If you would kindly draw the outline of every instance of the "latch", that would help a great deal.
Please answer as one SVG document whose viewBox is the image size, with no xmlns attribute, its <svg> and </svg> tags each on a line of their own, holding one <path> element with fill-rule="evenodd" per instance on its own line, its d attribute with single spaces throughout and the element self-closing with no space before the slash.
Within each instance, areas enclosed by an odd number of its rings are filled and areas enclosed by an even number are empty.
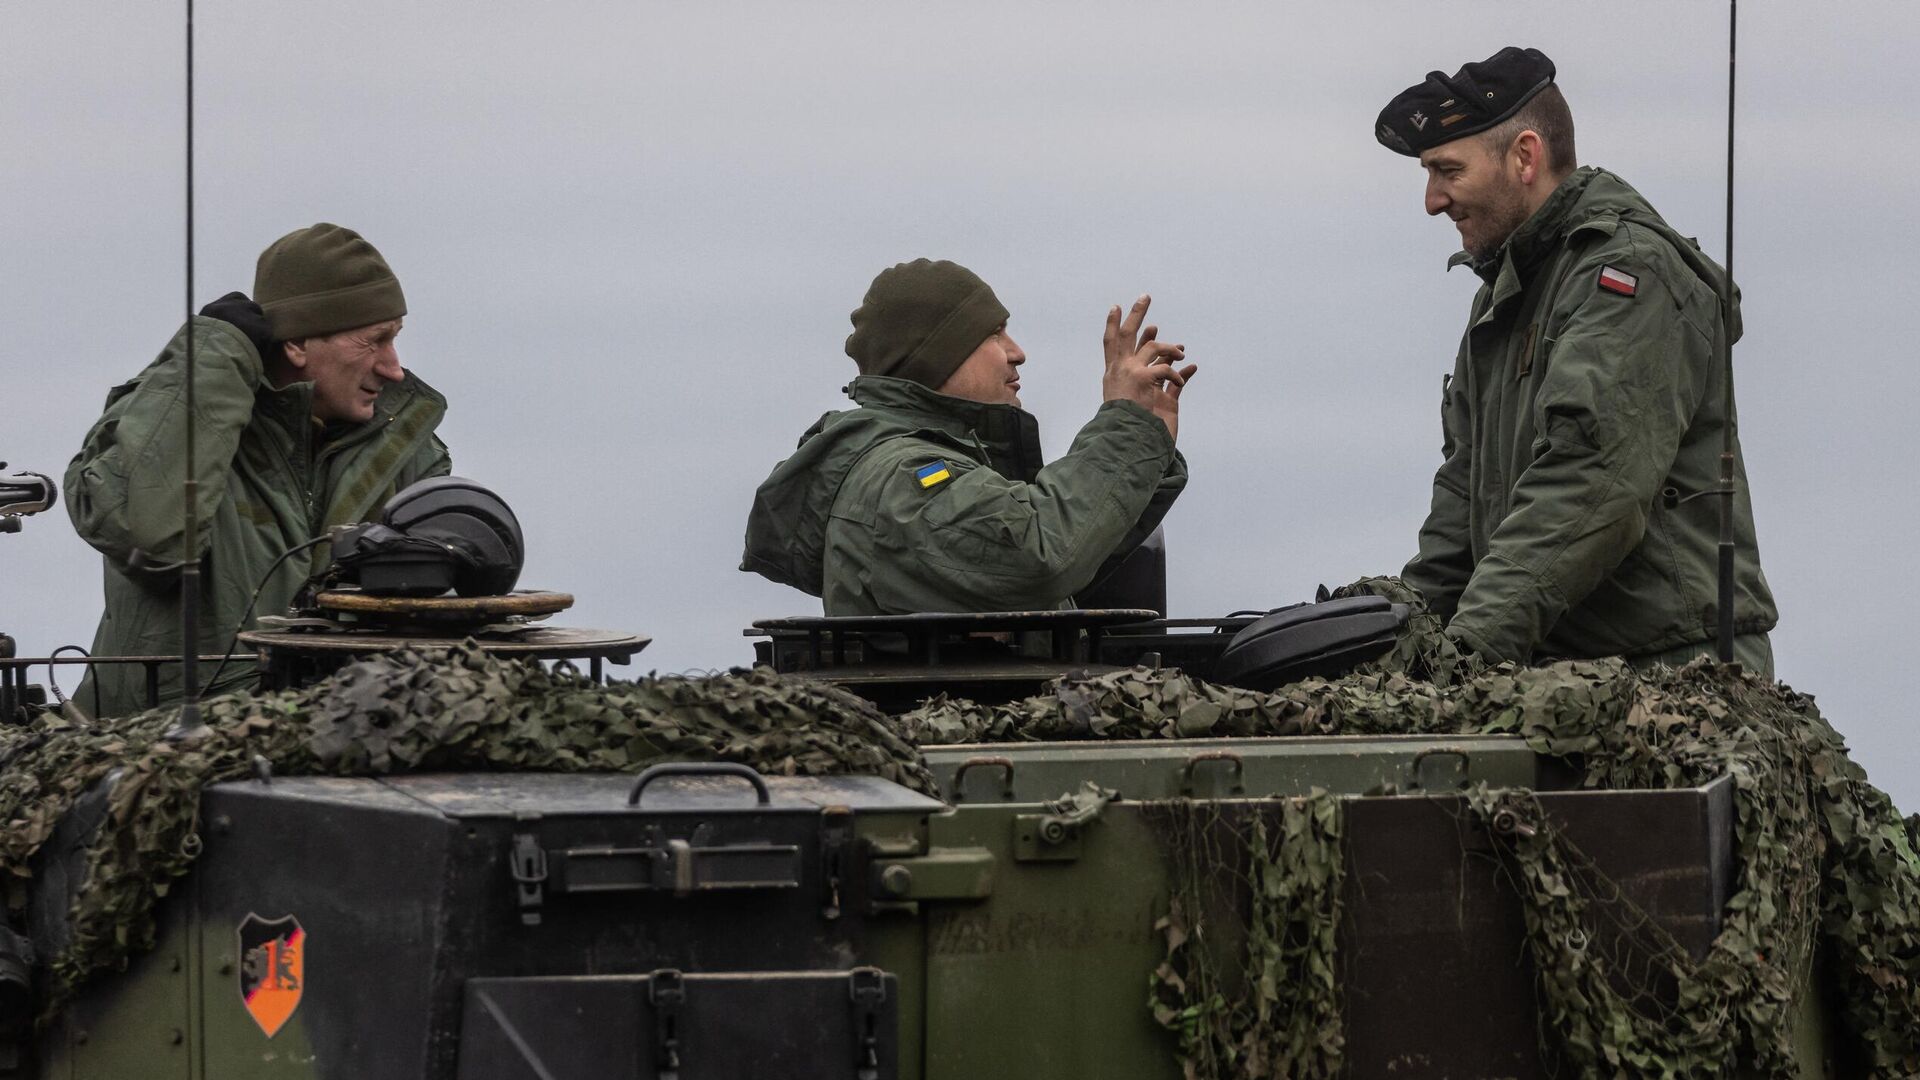
<svg viewBox="0 0 1920 1080">
<path fill-rule="evenodd" d="M 874 967 L 859 967 L 849 971 L 849 992 L 853 1022 L 851 1027 L 855 1041 L 855 1075 L 858 1080 L 879 1080 L 881 1073 L 878 1038 L 880 1011 L 886 1000 L 886 989 L 883 971 Z"/>
<path fill-rule="evenodd" d="M 525 926 L 535 926 L 541 923 L 541 908 L 544 896 L 544 884 L 548 877 L 547 857 L 536 836 L 531 833 L 515 833 L 510 861 L 521 920 Z"/>
<path fill-rule="evenodd" d="M 877 853 L 872 863 L 871 892 L 877 898 L 894 901 L 982 899 L 991 894 L 994 857 L 988 848 L 967 847 L 963 848 L 936 848 L 927 854 L 913 857 L 882 858 Z"/>
<path fill-rule="evenodd" d="M 842 888 L 849 873 L 853 855 L 853 814 L 850 807 L 843 805 L 830 805 L 822 809 L 821 824 L 821 867 L 826 896 L 821 913 L 824 918 L 831 920 L 840 917 L 842 906 Z"/>
<path fill-rule="evenodd" d="M 677 1080 L 682 1063 L 679 1035 L 679 1023 L 685 1002 L 685 989 L 683 974 L 677 969 L 659 969 L 650 973 L 648 995 L 654 1014 L 654 1030 L 655 1064 L 657 1080 Z"/>
<path fill-rule="evenodd" d="M 1014 856 L 1017 861 L 1071 861 L 1080 858 L 1082 829 L 1098 819 L 1107 805 L 1118 798 L 1118 793 L 1088 781 L 1080 793 L 1064 796 L 1048 804 L 1048 813 L 1015 815 L 1013 820 Z"/>
</svg>

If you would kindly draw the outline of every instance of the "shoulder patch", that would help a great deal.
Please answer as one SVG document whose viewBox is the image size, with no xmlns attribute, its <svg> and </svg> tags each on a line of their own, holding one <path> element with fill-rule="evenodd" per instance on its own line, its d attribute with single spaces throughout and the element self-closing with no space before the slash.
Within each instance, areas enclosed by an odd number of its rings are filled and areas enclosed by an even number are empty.
<svg viewBox="0 0 1920 1080">
<path fill-rule="evenodd" d="M 916 470 L 914 475 L 923 489 L 936 486 L 951 479 L 951 472 L 948 465 L 943 458 L 930 463 Z"/>
<path fill-rule="evenodd" d="M 1637 289 L 1637 277 L 1611 266 L 1602 266 L 1598 279 L 1598 287 L 1625 297 L 1634 297 Z"/>
</svg>

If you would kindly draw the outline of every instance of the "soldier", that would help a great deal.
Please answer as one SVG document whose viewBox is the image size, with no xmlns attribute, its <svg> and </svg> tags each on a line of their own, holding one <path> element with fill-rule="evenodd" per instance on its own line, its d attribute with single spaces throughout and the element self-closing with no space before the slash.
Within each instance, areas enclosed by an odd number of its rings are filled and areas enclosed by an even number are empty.
<svg viewBox="0 0 1920 1080">
<path fill-rule="evenodd" d="M 982 279 L 955 263 L 920 259 L 881 272 L 854 313 L 845 349 L 861 373 L 846 390 L 859 408 L 826 414 L 803 435 L 798 449 L 760 486 L 749 518 L 742 568 L 821 597 L 828 616 L 1057 608 L 1152 533 L 1187 480 L 1184 460 L 1175 447 L 1180 394 L 1196 370 L 1181 345 L 1160 343 L 1155 326 L 1141 327 L 1150 301 L 1143 295 L 1124 319 L 1116 305 L 1106 317 L 1104 403 L 1064 456 L 1042 468 L 1036 419 L 1019 406 L 1020 368 L 1027 356 L 1007 333 L 1008 313 Z"/>
<path fill-rule="evenodd" d="M 1465 248 L 1448 265 L 1468 265 L 1482 280 L 1443 398 L 1443 455 L 1417 554 L 1403 574 L 1444 618 L 1453 639 L 1491 662 L 1624 654 L 1634 664 L 1681 663 L 1711 650 L 1716 626 L 1718 509 L 1712 497 L 1666 505 L 1663 490 L 1690 495 L 1717 486 L 1725 412 L 1720 303 L 1726 275 L 1621 178 L 1597 167 L 1576 167 L 1573 121 L 1550 60 L 1537 50 L 1510 47 L 1449 77 L 1438 71 L 1394 98 L 1380 114 L 1375 135 L 1389 149 L 1419 159 L 1426 172 L 1426 212 L 1453 220 Z M 1760 568 L 1744 467 L 1737 459 L 1735 656 L 1753 670 L 1772 674 L 1769 630 L 1777 623 L 1776 607 Z"/>
<path fill-rule="evenodd" d="M 188 558 L 201 560 L 203 586 L 195 646 L 202 654 L 225 650 L 259 588 L 253 614 L 282 612 L 311 573 L 312 559 L 280 556 L 333 525 L 362 521 L 402 486 L 450 471 L 449 451 L 434 433 L 447 408 L 445 398 L 400 366 L 394 344 L 407 310 L 400 285 L 377 250 L 352 230 L 324 223 L 286 234 L 258 259 L 252 299 L 235 291 L 207 305 L 138 376 L 116 388 L 65 475 L 67 504 L 78 533 L 104 555 L 105 607 L 92 650 L 95 656 L 177 654 L 182 650 L 178 565 Z M 186 429 L 183 397 L 187 333 L 193 333 L 196 405 L 195 442 L 199 537 L 182 537 Z M 101 715 L 122 715 L 146 706 L 145 673 L 137 666 L 103 665 L 90 670 Z M 181 697 L 177 665 L 160 675 L 161 702 Z M 230 667 L 215 692 L 254 677 L 253 666 Z M 84 683 L 75 701 L 92 709 L 94 692 Z"/>
</svg>

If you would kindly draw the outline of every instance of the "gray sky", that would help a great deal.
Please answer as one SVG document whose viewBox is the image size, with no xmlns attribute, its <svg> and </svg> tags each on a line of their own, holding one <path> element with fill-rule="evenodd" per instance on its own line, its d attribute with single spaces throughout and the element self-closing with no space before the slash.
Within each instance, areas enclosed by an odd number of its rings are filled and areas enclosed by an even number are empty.
<svg viewBox="0 0 1920 1080">
<path fill-rule="evenodd" d="M 718 669 L 751 658 L 738 630 L 756 617 L 818 612 L 817 601 L 735 570 L 751 490 L 854 372 L 841 350 L 849 312 L 878 268 L 919 255 L 963 261 L 994 284 L 1030 357 L 1022 391 L 1057 454 L 1098 404 L 1100 324 L 1107 306 L 1150 290 L 1154 318 L 1202 367 L 1183 403 L 1181 440 L 1194 480 L 1168 521 L 1173 615 L 1205 615 L 1306 599 L 1315 585 L 1397 570 L 1412 551 L 1439 449 L 1438 396 L 1477 280 L 1443 270 L 1456 234 L 1421 211 L 1418 166 L 1375 145 L 1371 122 L 1388 97 L 1424 76 L 1520 43 L 1552 55 L 1577 119 L 1582 160 L 1618 171 L 1717 257 L 1723 250 L 1725 5 L 1705 2 L 1366 4 L 282 3 L 203 0 L 198 6 L 198 303 L 250 285 L 255 255 L 277 235 L 322 219 L 358 228 L 389 257 L 410 298 L 401 359 L 452 400 L 444 434 L 461 472 L 498 489 L 521 514 L 531 552 L 523 584 L 577 594 L 566 623 L 653 634 L 638 670 Z M 1920 502 L 1907 478 L 1917 376 L 1905 333 L 1916 298 L 1915 119 L 1894 87 L 1920 51 L 1920 14 L 1909 2 L 1749 2 L 1742 10 L 1738 250 L 1747 334 L 1736 353 L 1742 428 L 1764 563 L 1783 615 L 1775 640 L 1781 677 L 1816 697 L 1879 784 L 1920 810 L 1920 753 L 1911 734 L 1908 563 Z M 0 460 L 59 475 L 112 387 L 146 365 L 182 319 L 182 36 L 179 3 L 0 1 Z M 101 597 L 98 558 L 55 513 L 0 541 L 0 623 L 30 654 L 90 641 Z"/>
</svg>

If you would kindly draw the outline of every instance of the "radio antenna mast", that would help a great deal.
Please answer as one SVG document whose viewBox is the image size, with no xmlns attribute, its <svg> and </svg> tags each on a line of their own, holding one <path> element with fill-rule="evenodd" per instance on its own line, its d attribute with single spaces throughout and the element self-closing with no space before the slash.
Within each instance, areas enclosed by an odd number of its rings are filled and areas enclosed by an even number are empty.
<svg viewBox="0 0 1920 1080">
<path fill-rule="evenodd" d="M 171 734 L 180 738 L 196 738 L 203 730 L 199 714 L 198 641 L 200 574 L 197 503 L 194 290 L 194 61 L 193 0 L 185 0 L 186 26 L 185 59 L 185 372 L 184 397 L 186 412 L 183 555 L 180 567 L 182 638 L 181 652 L 183 697 L 180 714 Z"/>
<path fill-rule="evenodd" d="M 1718 554 L 1717 657 L 1723 663 L 1733 662 L 1735 569 L 1735 415 L 1732 355 L 1734 286 L 1735 74 L 1738 0 L 1729 0 L 1729 19 L 1725 233 L 1724 285 L 1721 300 L 1724 391 L 1723 408 L 1724 423 L 1720 468 L 1720 512 Z"/>
</svg>

